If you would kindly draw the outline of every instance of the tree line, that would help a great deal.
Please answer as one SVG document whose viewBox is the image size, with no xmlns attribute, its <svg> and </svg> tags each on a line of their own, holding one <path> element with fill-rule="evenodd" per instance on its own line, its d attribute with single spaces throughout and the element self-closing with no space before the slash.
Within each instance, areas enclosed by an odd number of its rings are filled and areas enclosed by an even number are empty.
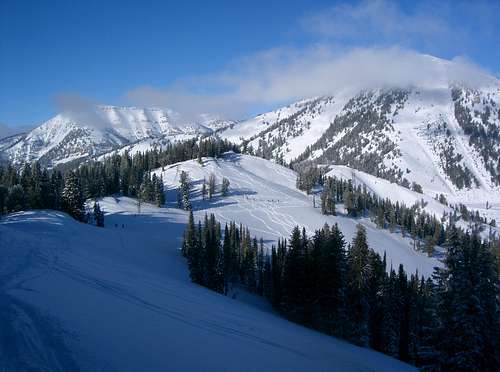
<svg viewBox="0 0 500 372">
<path fill-rule="evenodd" d="M 353 181 L 335 177 L 326 177 L 324 169 L 316 167 L 304 168 L 298 175 L 296 187 L 301 190 L 310 193 L 317 184 L 321 187 L 320 200 L 319 202 L 322 214 L 329 215 L 337 215 L 336 205 L 342 203 L 349 217 L 369 217 L 380 228 L 386 228 L 392 232 L 399 231 L 404 236 L 410 236 L 414 242 L 414 248 L 425 251 L 431 256 L 434 252 L 435 246 L 444 243 L 447 228 L 461 219 L 468 223 L 471 231 L 479 232 L 484 230 L 487 224 L 493 227 L 497 225 L 495 220 L 487 221 L 485 217 L 481 217 L 477 211 L 470 211 L 464 204 L 450 205 L 454 212 L 438 217 L 426 212 L 425 208 L 427 204 L 423 199 L 410 207 L 398 201 L 394 202 L 387 198 L 383 199 L 367 190 L 366 185 L 354 185 Z M 436 196 L 436 200 L 443 204 L 449 205 L 442 194 Z M 498 245 L 498 237 L 489 236 L 494 245 Z M 412 187 L 418 192 L 420 186 L 416 184 Z"/>
<path fill-rule="evenodd" d="M 494 371 L 499 362 L 499 321 L 498 312 L 499 284 L 494 257 L 489 246 L 477 237 L 453 227 L 448 230 L 444 246 L 448 249 L 443 268 L 436 269 L 433 278 L 425 278 L 416 273 L 408 276 L 401 264 L 398 268 L 387 267 L 386 256 L 382 257 L 368 246 L 365 229 L 360 225 L 352 242 L 347 244 L 339 227 L 326 225 L 309 238 L 304 229 L 294 228 L 289 240 L 281 240 L 268 251 L 261 241 L 251 237 L 248 229 L 234 223 L 225 226 L 223 231 L 213 215 L 205 216 L 204 222 L 196 225 L 191 212 L 181 249 L 187 259 L 191 281 L 227 295 L 234 285 L 243 285 L 249 290 L 267 298 L 282 315 L 293 321 L 364 347 L 369 347 L 427 370 L 469 370 Z"/>
<path fill-rule="evenodd" d="M 76 171 L 77 176 L 81 179 L 86 198 L 102 197 L 107 195 L 120 194 L 124 196 L 136 197 L 144 201 L 153 203 L 159 206 L 164 204 L 163 180 L 150 172 L 161 167 L 163 171 L 165 166 L 188 160 L 197 159 L 201 162 L 201 157 L 218 157 L 223 153 L 229 151 L 239 152 L 238 147 L 226 140 L 222 140 L 217 137 L 210 137 L 202 140 L 191 139 L 183 142 L 170 143 L 161 149 L 154 149 L 132 155 L 127 152 L 115 153 L 100 160 L 82 164 Z"/>
<path fill-rule="evenodd" d="M 181 170 L 179 177 L 179 185 L 177 191 L 177 204 L 179 208 L 186 210 L 192 210 L 192 205 L 190 197 L 191 191 L 191 180 L 187 171 Z M 202 200 L 212 199 L 216 194 L 219 188 L 217 182 L 217 176 L 213 173 L 209 173 L 208 182 L 205 177 L 203 180 L 201 191 Z M 229 194 L 230 180 L 223 176 L 220 188 L 220 196 L 224 197 Z"/>
<path fill-rule="evenodd" d="M 98 202 L 94 202 L 93 207 L 86 209 L 84 195 L 82 191 L 81 182 L 74 172 L 68 172 L 65 176 L 59 171 L 50 171 L 46 169 L 42 169 L 39 163 L 35 162 L 31 164 L 26 164 L 22 170 L 18 171 L 12 166 L 0 167 L 0 214 L 15 212 L 30 209 L 51 209 L 64 211 L 77 220 L 83 222 L 88 222 L 100 227 L 104 227 L 104 215 Z"/>
<path fill-rule="evenodd" d="M 117 194 L 139 198 L 140 200 L 153 203 L 161 207 L 165 202 L 163 179 L 150 172 L 154 169 L 161 168 L 171 164 L 204 156 L 216 157 L 227 151 L 239 152 L 236 146 L 227 141 L 211 137 L 199 141 L 195 139 L 169 144 L 161 149 L 154 149 L 132 155 L 127 152 L 115 153 L 100 159 L 86 162 L 72 170 L 50 169 L 42 168 L 39 162 L 28 163 L 21 169 L 17 169 L 11 165 L 0 167 L 0 214 L 30 209 L 50 209 L 66 211 L 77 220 L 82 221 L 89 219 L 100 222 L 102 218 L 99 204 L 90 211 L 85 211 L 85 200 Z M 99 212 L 94 217 L 94 209 Z"/>
</svg>

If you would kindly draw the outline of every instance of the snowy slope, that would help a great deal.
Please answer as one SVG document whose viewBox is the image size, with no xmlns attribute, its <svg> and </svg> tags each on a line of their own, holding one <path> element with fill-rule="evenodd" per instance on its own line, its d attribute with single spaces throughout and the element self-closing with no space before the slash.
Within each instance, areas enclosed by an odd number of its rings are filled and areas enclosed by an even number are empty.
<svg viewBox="0 0 500 372">
<path fill-rule="evenodd" d="M 338 223 L 348 243 L 352 240 L 358 223 L 366 225 L 369 245 L 382 255 L 387 252 L 388 262 L 396 266 L 403 263 L 407 272 L 414 273 L 417 269 L 421 275 L 430 276 L 434 267 L 442 264 L 435 258 L 430 258 L 426 255 L 413 249 L 413 242 L 398 234 L 376 228 L 368 219 L 356 219 L 340 216 L 325 216 L 320 213 L 319 200 L 316 200 L 317 208 L 313 208 L 312 196 L 308 196 L 295 188 L 296 172 L 258 157 L 229 153 L 217 160 L 205 157 L 203 166 L 194 160 L 173 165 L 163 171 L 157 169 L 156 174 L 162 176 L 167 190 L 167 199 L 171 202 L 176 200 L 176 189 L 179 183 L 179 175 L 182 170 L 188 172 L 193 184 L 192 203 L 196 218 L 202 219 L 205 213 L 214 213 L 218 219 L 224 222 L 236 221 L 249 227 L 252 235 L 263 238 L 268 248 L 280 238 L 288 238 L 293 227 L 297 225 L 305 227 L 309 234 L 323 226 L 325 222 L 331 224 Z M 203 201 L 200 196 L 203 179 L 208 179 L 210 173 L 215 173 L 220 188 L 223 176 L 230 180 L 230 195 Z"/>
<path fill-rule="evenodd" d="M 404 187 L 381 178 L 341 165 L 330 165 L 326 176 L 339 178 L 352 181 L 355 186 L 360 185 L 366 186 L 367 190 L 382 199 L 389 199 L 394 203 L 398 202 L 410 206 L 417 204 L 428 213 L 440 218 L 447 214 L 453 214 L 454 210 L 449 205 L 453 205 L 464 204 L 470 211 L 477 212 L 489 222 L 490 220 L 500 221 L 500 202 L 494 198 L 488 198 L 489 203 L 487 207 L 482 198 L 477 201 L 464 199 L 461 195 L 445 194 L 447 198 L 448 205 L 441 204 L 432 196 L 416 192 Z M 500 228 L 497 224 L 497 227 L 484 226 L 484 230 L 480 234 L 482 238 L 489 239 L 490 233 L 500 236 Z M 456 224 L 466 230 L 469 228 L 468 223 L 463 220 L 459 220 Z"/>
<path fill-rule="evenodd" d="M 26 137 L 26 133 L 22 133 L 10 136 L 0 139 L 0 152 L 6 149 L 11 147 L 20 141 L 21 141 Z"/>
<path fill-rule="evenodd" d="M 394 203 L 398 202 L 408 206 L 412 206 L 423 201 L 426 205 L 424 209 L 429 213 L 434 215 L 439 218 L 445 213 L 453 212 L 451 208 L 440 203 L 430 196 L 416 192 L 381 178 L 341 165 L 333 165 L 329 167 L 330 171 L 325 175 L 329 177 L 334 177 L 347 180 L 352 180 L 354 186 L 365 185 L 368 191 L 383 199 L 389 199 Z"/>
<path fill-rule="evenodd" d="M 236 123 L 221 132 L 221 136 L 235 143 L 246 142 L 255 149 L 260 149 L 259 155 L 268 158 L 281 159 L 288 162 L 302 154 L 306 147 L 317 141 L 329 126 L 334 117 L 346 103 L 346 96 L 340 94 L 335 97 L 321 97 L 301 101 L 280 109 L 263 114 L 248 120 Z"/>
<path fill-rule="evenodd" d="M 345 371 L 401 371 L 414 369 L 398 361 L 367 349 L 362 349 L 287 321 L 267 309 L 262 310 L 257 304 L 246 304 L 212 292 L 189 281 L 185 262 L 179 252 L 180 241 L 187 217 L 185 213 L 176 209 L 161 209 L 142 204 L 141 216 L 136 216 L 136 202 L 127 198 L 107 198 L 101 202 L 106 214 L 106 228 L 102 229 L 76 222 L 62 213 L 50 211 L 23 212 L 7 216 L 0 221 L 0 317 L 2 328 L 0 343 L 0 369 L 4 371 L 38 370 L 43 371 L 258 371 L 323 371 L 335 369 Z"/>
</svg>

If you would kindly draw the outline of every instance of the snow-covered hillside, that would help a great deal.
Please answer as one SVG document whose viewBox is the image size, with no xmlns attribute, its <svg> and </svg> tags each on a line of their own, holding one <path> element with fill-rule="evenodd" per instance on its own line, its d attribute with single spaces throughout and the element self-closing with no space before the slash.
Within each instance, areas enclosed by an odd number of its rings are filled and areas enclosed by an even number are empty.
<svg viewBox="0 0 500 372">
<path fill-rule="evenodd" d="M 186 264 L 179 251 L 181 240 L 187 217 L 184 211 L 142 205 L 140 217 L 136 215 L 136 201 L 126 198 L 105 198 L 101 203 L 106 213 L 106 227 L 102 229 L 79 223 L 62 213 L 51 211 L 22 212 L 6 216 L 0 222 L 0 317 L 2 328 L 0 343 L 0 370 L 5 371 L 39 370 L 44 371 L 258 371 L 322 371 L 331 370 L 354 371 L 396 371 L 413 370 L 410 366 L 370 350 L 360 348 L 289 322 L 254 301 L 239 302 L 189 282 Z M 222 215 L 230 210 L 223 205 L 244 197 L 248 174 L 247 164 L 255 162 L 261 168 L 260 159 L 242 158 L 239 163 L 221 164 L 220 171 L 228 171 L 236 188 L 231 199 L 214 201 L 210 208 L 218 204 Z M 307 198 L 291 195 L 288 208 L 306 210 Z M 249 213 L 261 218 L 259 207 L 270 203 L 263 200 L 248 200 Z M 289 191 L 288 186 L 273 186 L 272 196 L 284 200 Z M 256 194 L 246 193 L 247 197 L 270 197 L 258 190 Z M 253 169 L 259 177 L 264 177 L 269 169 Z M 265 187 L 272 185 L 259 178 L 256 184 Z M 267 219 L 274 227 L 279 225 L 270 214 Z M 233 206 L 235 215 L 245 209 Z M 304 203 L 296 206 L 290 204 L 295 200 Z M 286 185 L 288 176 L 285 171 L 282 175 Z"/>
<path fill-rule="evenodd" d="M 251 146 L 258 151 L 259 155 L 277 160 L 291 161 L 302 154 L 306 147 L 318 140 L 328 128 L 332 119 L 345 105 L 347 97 L 340 95 L 336 97 L 320 97 L 301 101 L 280 109 L 259 115 L 251 119 L 236 123 L 221 132 L 221 136 L 235 143 L 247 142 Z"/>
<path fill-rule="evenodd" d="M 440 203 L 430 196 L 416 192 L 381 178 L 341 165 L 333 165 L 329 167 L 329 172 L 325 175 L 329 177 L 334 177 L 347 180 L 352 180 L 354 186 L 362 185 L 366 186 L 367 190 L 382 199 L 389 199 L 394 203 L 398 202 L 408 206 L 412 206 L 423 201 L 425 205 L 425 211 L 438 217 L 442 217 L 444 213 L 451 213 L 453 209 Z"/>
<path fill-rule="evenodd" d="M 471 89 L 456 85 L 439 82 L 434 86 L 382 89 L 352 93 L 346 93 L 306 100 L 234 125 L 221 133 L 223 137 L 252 147 L 257 155 L 280 162 L 346 165 L 359 170 L 408 186 L 414 182 L 422 186 L 424 193 L 433 197 L 438 193 L 465 201 L 500 202 L 500 88 L 500 82 L 492 77 L 489 85 L 480 89 Z"/>
<path fill-rule="evenodd" d="M 58 115 L 21 137 L 14 137 L 0 141 L 0 152 L 13 163 L 18 165 L 37 160 L 48 166 L 52 166 L 74 160 L 81 160 L 109 152 L 127 145 L 140 143 L 139 147 L 149 147 L 196 136 L 209 134 L 232 123 L 212 117 L 203 118 L 199 123 L 178 125 L 171 119 L 176 115 L 168 110 L 128 107 L 98 106 L 79 113 L 66 112 Z"/>
<path fill-rule="evenodd" d="M 338 178 L 352 181 L 355 186 L 360 185 L 365 186 L 367 190 L 382 199 L 389 199 L 394 203 L 398 202 L 410 206 L 417 205 L 428 213 L 439 218 L 454 213 L 454 211 L 449 205 L 463 204 L 470 210 L 476 212 L 488 222 L 492 220 L 500 221 L 500 199 L 494 195 L 489 195 L 488 198 L 489 203 L 486 205 L 483 198 L 479 198 L 477 201 L 464 199 L 459 195 L 447 194 L 449 206 L 442 204 L 434 198 L 428 195 L 419 193 L 384 179 L 341 165 L 332 165 L 328 167 L 329 171 L 326 176 Z M 484 239 L 488 239 L 491 233 L 500 237 L 500 227 L 497 225 L 496 227 L 484 226 L 484 230 L 480 234 Z M 465 230 L 469 229 L 468 223 L 461 219 L 456 224 Z"/>
<path fill-rule="evenodd" d="M 414 273 L 417 269 L 420 274 L 431 276 L 434 267 L 442 264 L 435 258 L 429 258 L 426 254 L 413 250 L 413 241 L 403 238 L 400 234 L 378 229 L 369 219 L 356 219 L 340 216 L 325 216 L 321 214 L 318 199 L 314 209 L 312 197 L 296 189 L 296 172 L 258 157 L 229 153 L 219 159 L 204 158 L 202 166 L 195 160 L 172 165 L 163 171 L 157 169 L 156 174 L 162 176 L 167 190 L 167 200 L 172 202 L 176 200 L 176 191 L 179 184 L 179 177 L 182 170 L 188 172 L 193 184 L 192 202 L 196 219 L 202 219 L 205 213 L 214 213 L 217 219 L 223 222 L 235 221 L 249 227 L 253 236 L 262 237 L 267 245 L 275 244 L 279 238 L 289 237 L 293 226 L 304 226 L 310 235 L 326 223 L 331 224 L 338 223 L 348 243 L 352 240 L 358 223 L 366 225 L 369 245 L 382 255 L 386 252 L 389 263 L 395 266 L 403 263 L 407 272 Z M 220 188 L 223 176 L 230 180 L 230 194 L 225 197 L 218 196 L 211 200 L 203 201 L 201 197 L 201 189 L 204 177 L 207 181 L 211 173 L 215 174 Z"/>
</svg>

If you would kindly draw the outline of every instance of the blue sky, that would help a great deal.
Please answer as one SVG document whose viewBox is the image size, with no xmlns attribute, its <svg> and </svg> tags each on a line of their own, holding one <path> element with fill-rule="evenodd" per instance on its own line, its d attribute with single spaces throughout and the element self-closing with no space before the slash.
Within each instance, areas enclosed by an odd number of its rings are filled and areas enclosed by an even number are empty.
<svg viewBox="0 0 500 372">
<path fill-rule="evenodd" d="M 325 1 L 201 1 L 197 2 L 165 1 L 30 1 L 0 0 L 0 123 L 16 126 L 40 124 L 72 102 L 83 101 L 108 104 L 169 106 L 181 111 L 193 103 L 205 111 L 210 107 L 223 112 L 232 96 L 239 110 L 231 115 L 242 115 L 315 92 L 315 85 L 295 94 L 282 93 L 288 83 L 309 66 L 324 67 L 324 62 L 338 59 L 347 55 L 351 58 L 376 54 L 379 62 L 382 54 L 388 54 L 399 60 L 399 53 L 415 52 L 427 53 L 448 59 L 457 57 L 496 75 L 500 72 L 500 6 L 498 1 L 451 2 L 411 1 L 392 2 L 387 0 L 345 2 Z"/>
</svg>

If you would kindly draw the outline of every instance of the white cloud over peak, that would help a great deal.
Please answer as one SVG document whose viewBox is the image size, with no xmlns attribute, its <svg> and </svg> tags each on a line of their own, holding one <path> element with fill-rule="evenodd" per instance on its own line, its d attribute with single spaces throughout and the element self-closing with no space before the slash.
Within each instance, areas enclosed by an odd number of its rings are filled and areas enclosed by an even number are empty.
<svg viewBox="0 0 500 372">
<path fill-rule="evenodd" d="M 143 86 L 128 92 L 125 98 L 135 105 L 145 106 L 168 107 L 180 113 L 184 120 L 193 120 L 199 113 L 224 114 L 232 119 L 246 115 L 251 107 L 266 105 L 277 105 L 309 97 L 334 94 L 340 91 L 396 87 L 425 86 L 446 86 L 456 81 L 474 87 L 489 84 L 493 79 L 479 67 L 463 58 L 457 58 L 452 61 L 443 60 L 398 47 L 380 48 L 357 48 L 339 51 L 339 49 L 325 44 L 318 45 L 304 49 L 278 48 L 262 52 L 233 63 L 227 70 L 218 74 L 196 77 L 176 82 L 173 86 L 161 88 L 150 86 Z"/>
</svg>

